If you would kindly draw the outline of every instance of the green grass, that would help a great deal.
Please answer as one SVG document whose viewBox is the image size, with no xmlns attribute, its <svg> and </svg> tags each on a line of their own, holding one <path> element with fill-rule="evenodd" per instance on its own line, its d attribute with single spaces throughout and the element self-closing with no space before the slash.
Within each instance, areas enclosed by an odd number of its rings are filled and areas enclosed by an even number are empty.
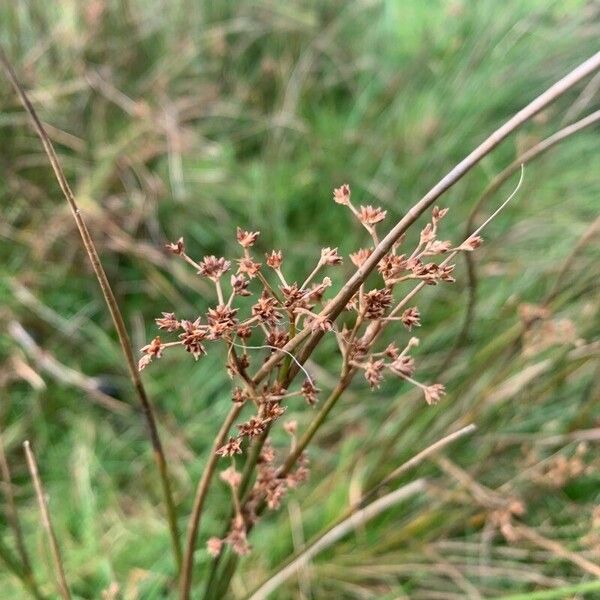
<svg viewBox="0 0 600 600">
<path fill-rule="evenodd" d="M 235 253 L 235 226 L 262 230 L 260 250 L 283 249 L 287 273 L 302 277 L 322 246 L 337 246 L 345 254 L 366 243 L 363 234 L 331 200 L 332 187 L 348 181 L 358 202 L 381 204 L 393 223 L 448 170 L 508 117 L 598 48 L 597 7 L 584 1 L 372 2 L 150 2 L 107 0 L 104 15 L 92 25 L 80 3 L 31 1 L 0 6 L 0 37 L 50 132 L 113 283 L 136 348 L 154 334 L 153 318 L 166 309 L 191 318 L 211 300 L 206 287 L 180 264 L 161 253 L 164 242 L 183 235 L 192 256 Z M 525 357 L 517 309 L 521 303 L 540 303 L 551 288 L 565 258 L 598 212 L 600 159 L 597 127 L 566 141 L 526 168 L 524 183 L 516 199 L 485 233 L 486 244 L 476 255 L 481 279 L 476 316 L 468 342 L 442 377 L 449 395 L 433 409 L 407 386 L 389 382 L 373 395 L 358 381 L 336 409 L 311 450 L 312 480 L 288 498 L 300 508 L 305 539 L 337 518 L 356 489 L 366 489 L 399 464 L 464 421 L 475 421 L 479 431 L 445 454 L 484 485 L 521 497 L 528 509 L 521 521 L 576 552 L 592 552 L 600 535 L 591 525 L 599 484 L 594 441 L 582 457 L 589 469 L 560 487 L 548 486 L 528 470 L 557 454 L 572 458 L 578 442 L 544 443 L 550 437 L 592 427 L 598 422 L 598 349 L 579 356 L 566 344 Z M 136 413 L 114 414 L 91 403 L 88 395 L 41 372 L 5 330 L 16 319 L 59 361 L 91 377 L 105 377 L 127 403 L 135 404 L 113 329 L 70 217 L 37 140 L 7 83 L 0 87 L 0 425 L 13 472 L 18 503 L 38 582 L 54 598 L 53 576 L 20 443 L 29 438 L 37 454 L 74 597 L 97 598 L 115 580 L 126 598 L 165 599 L 173 570 L 156 472 L 142 421 Z M 431 461 L 406 478 L 428 476 L 432 491 L 385 513 L 317 558 L 307 574 L 280 589 L 276 598 L 465 598 L 463 577 L 486 598 L 596 597 L 590 576 L 524 541 L 511 545 L 485 527 L 485 510 Z M 144 372 L 144 380 L 158 409 L 183 531 L 209 445 L 229 405 L 229 384 L 217 351 L 198 363 L 174 352 Z M 488 182 L 525 147 L 557 130 L 583 88 L 582 84 L 503 144 L 442 199 L 451 208 L 443 232 L 458 242 L 467 214 Z M 454 286 L 426 288 L 418 302 L 423 318 L 417 357 L 422 379 L 433 378 L 455 339 L 465 309 L 466 274 L 460 261 Z M 599 340 L 597 238 L 578 255 L 552 308 L 556 318 L 570 319 L 585 344 Z M 242 564 L 231 589 L 237 598 L 257 584 L 293 550 L 288 507 L 263 519 L 252 539 L 255 550 Z M 200 537 L 217 534 L 226 515 L 225 490 L 215 483 Z M 19 581 L 0 567 L 0 597 L 26 598 Z M 501 395 L 515 376 L 546 359 L 541 375 Z M 200 584 L 210 557 L 200 548 L 194 580 Z M 317 356 L 322 368 L 337 364 L 330 343 Z M 489 214 L 510 192 L 517 180 L 508 183 L 483 211 Z M 313 413 L 306 407 L 291 411 L 301 430 Z M 25 363 L 40 373 L 44 387 L 23 377 Z M 11 534 L 2 516 L 0 536 L 12 548 Z M 599 108 L 597 89 L 583 113 Z"/>
</svg>

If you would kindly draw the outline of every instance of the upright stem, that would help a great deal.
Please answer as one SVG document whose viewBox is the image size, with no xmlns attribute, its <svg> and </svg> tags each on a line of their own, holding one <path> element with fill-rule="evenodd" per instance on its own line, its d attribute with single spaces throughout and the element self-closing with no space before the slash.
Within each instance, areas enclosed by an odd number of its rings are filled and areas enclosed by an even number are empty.
<svg viewBox="0 0 600 600">
<path fill-rule="evenodd" d="M 212 477 L 220 456 L 215 453 L 223 444 L 228 433 L 242 409 L 243 405 L 234 405 L 230 410 L 214 441 L 195 494 L 194 503 L 189 520 L 185 551 L 182 566 L 180 580 L 180 600 L 188 600 L 190 596 L 192 577 L 193 559 L 202 512 Z"/>
<path fill-rule="evenodd" d="M 123 318 L 93 241 L 82 216 L 74 195 L 65 176 L 51 141 L 2 48 L 0 46 L 0 63 L 4 68 L 8 77 L 31 120 L 34 128 L 41 141 L 57 180 L 74 218 L 87 254 L 99 284 L 114 324 L 133 385 L 141 405 L 148 428 L 154 456 L 159 472 L 166 509 L 174 556 L 179 570 L 181 563 L 181 550 L 174 502 L 171 490 L 166 461 L 156 422 L 155 414 L 142 382 L 132 350 L 127 330 Z"/>
<path fill-rule="evenodd" d="M 53 529 L 45 495 L 39 475 L 36 461 L 28 441 L 24 441 L 24 448 L 29 469 L 34 485 L 42 519 L 42 523 L 48 537 L 52 556 L 56 572 L 57 582 L 60 593 L 64 600 L 71 600 L 71 596 L 64 571 L 61 555 L 57 540 Z"/>
</svg>

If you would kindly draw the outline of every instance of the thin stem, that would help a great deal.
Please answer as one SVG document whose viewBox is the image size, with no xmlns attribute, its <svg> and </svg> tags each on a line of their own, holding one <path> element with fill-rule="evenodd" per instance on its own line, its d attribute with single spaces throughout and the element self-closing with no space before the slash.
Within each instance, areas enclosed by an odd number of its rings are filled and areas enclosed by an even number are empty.
<svg viewBox="0 0 600 600">
<path fill-rule="evenodd" d="M 155 460 L 157 464 L 161 481 L 174 555 L 178 569 L 181 563 L 181 550 L 174 502 L 167 470 L 167 465 L 159 434 L 154 411 L 144 387 L 136 364 L 128 334 L 122 315 L 93 241 L 81 214 L 80 209 L 63 171 L 53 145 L 27 95 L 20 83 L 3 49 L 0 46 L 0 62 L 33 124 L 35 130 L 41 141 L 62 192 L 70 208 L 81 237 L 85 249 L 99 284 L 114 324 L 134 388 L 141 404 L 148 428 Z"/>
<path fill-rule="evenodd" d="M 71 600 L 71 596 L 65 575 L 59 546 L 53 529 L 42 483 L 39 476 L 37 464 L 35 458 L 31 449 L 29 441 L 24 441 L 24 446 L 27 462 L 34 486 L 42 519 L 42 523 L 48 537 L 49 542 L 56 573 L 58 589 L 64 600 Z"/>
<path fill-rule="evenodd" d="M 231 408 L 214 441 L 201 478 L 196 489 L 192 511 L 189 519 L 185 551 L 182 564 L 180 580 L 180 592 L 179 596 L 181 600 L 188 600 L 190 596 L 192 577 L 193 560 L 202 511 L 210 485 L 219 457 L 216 452 L 223 444 L 229 431 L 243 408 L 242 404 L 235 405 Z"/>
<path fill-rule="evenodd" d="M 6 501 L 6 517 L 8 522 L 14 533 L 16 547 L 19 554 L 24 572 L 30 575 L 32 574 L 31 564 L 25 544 L 12 487 L 12 481 L 9 464 L 5 452 L 1 433 L 0 434 L 0 471 L 4 485 L 4 494 Z"/>
</svg>

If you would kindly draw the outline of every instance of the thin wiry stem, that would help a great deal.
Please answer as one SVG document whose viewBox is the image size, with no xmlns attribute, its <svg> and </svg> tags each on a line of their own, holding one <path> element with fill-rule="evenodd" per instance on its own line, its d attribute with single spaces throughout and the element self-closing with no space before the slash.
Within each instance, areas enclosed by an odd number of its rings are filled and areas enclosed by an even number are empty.
<svg viewBox="0 0 600 600">
<path fill-rule="evenodd" d="M 536 98 L 485 139 L 481 144 L 459 163 L 418 201 L 378 244 L 369 257 L 357 270 L 340 291 L 327 305 L 319 316 L 333 321 L 337 318 L 356 291 L 392 247 L 413 223 L 443 194 L 455 184 L 506 138 L 538 113 L 549 105 L 584 78 L 600 68 L 600 51 L 578 66 Z M 309 328 L 305 328 L 282 348 L 287 352 L 292 352 L 308 339 L 299 356 L 300 362 L 304 362 L 311 354 L 323 335 L 323 331 L 310 332 Z M 257 372 L 254 377 L 254 382 L 259 383 L 283 357 L 284 353 L 280 351 L 275 353 Z"/>
<path fill-rule="evenodd" d="M 219 457 L 216 452 L 223 444 L 228 433 L 244 406 L 240 404 L 232 406 L 214 441 L 195 494 L 194 503 L 189 520 L 185 551 L 183 558 L 180 580 L 180 599 L 185 600 L 189 599 L 192 579 L 193 559 L 202 512 L 208 491 Z"/>
<path fill-rule="evenodd" d="M 518 157 L 492 180 L 478 199 L 470 213 L 465 226 L 466 235 L 471 231 L 481 208 L 485 203 L 520 167 L 533 161 L 564 140 L 593 125 L 600 122 L 600 109 L 582 119 L 558 131 L 534 146 Z M 451 349 L 440 368 L 440 372 L 446 369 L 451 363 L 459 349 L 468 338 L 470 329 L 474 319 L 478 283 L 475 262 L 472 253 L 465 253 L 465 260 L 467 268 L 467 283 L 468 294 L 466 310 L 462 326 Z"/>
<path fill-rule="evenodd" d="M 10 550 L 3 547 L 0 550 L 0 556 L 4 561 L 9 569 L 15 573 L 35 598 L 40 599 L 43 597 L 34 578 L 28 553 L 25 545 L 12 487 L 12 482 L 9 464 L 5 452 L 1 433 L 0 435 L 0 470 L 4 487 L 4 494 L 6 501 L 6 519 L 12 529 L 14 534 L 17 551 L 21 561 L 20 566 L 11 556 Z"/>
<path fill-rule="evenodd" d="M 145 390 L 138 370 L 125 324 L 117 302 L 88 229 L 82 216 L 77 202 L 63 171 L 51 141 L 33 106 L 18 79 L 14 70 L 2 48 L 0 46 L 0 62 L 33 124 L 34 129 L 41 141 L 61 190 L 70 208 L 80 234 L 85 249 L 99 284 L 114 324 L 134 388 L 141 404 L 148 428 L 155 460 L 157 464 L 160 476 L 175 560 L 179 569 L 181 563 L 181 550 L 174 502 L 171 490 L 166 460 L 159 434 L 154 411 Z"/>
<path fill-rule="evenodd" d="M 58 588 L 60 593 L 64 600 L 71 600 L 71 596 L 66 579 L 59 547 L 53 528 L 42 483 L 39 476 L 37 464 L 33 453 L 30 446 L 29 441 L 25 441 L 24 446 L 28 467 L 32 478 L 42 519 L 42 524 L 48 537 L 51 553 L 55 568 Z"/>
</svg>

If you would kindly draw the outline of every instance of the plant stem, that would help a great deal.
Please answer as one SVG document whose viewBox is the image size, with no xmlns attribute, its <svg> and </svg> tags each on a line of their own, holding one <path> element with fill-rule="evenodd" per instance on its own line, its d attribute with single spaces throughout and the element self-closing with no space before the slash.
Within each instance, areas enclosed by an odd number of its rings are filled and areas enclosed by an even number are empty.
<svg viewBox="0 0 600 600">
<path fill-rule="evenodd" d="M 236 404 L 231 408 L 214 441 L 201 478 L 197 487 L 192 510 L 189 520 L 185 551 L 182 564 L 180 580 L 180 591 L 179 596 L 181 600 L 188 600 L 190 596 L 192 577 L 193 559 L 202 512 L 212 477 L 214 473 L 219 457 L 216 452 L 223 444 L 228 433 L 244 406 Z"/>
<path fill-rule="evenodd" d="M 48 537 L 52 556 L 55 568 L 59 591 L 64 600 L 71 600 L 71 596 L 65 574 L 61 555 L 57 540 L 53 528 L 47 504 L 46 498 L 38 471 L 36 461 L 28 441 L 24 441 L 24 446 L 28 467 L 33 481 L 42 519 L 42 523 Z"/>
<path fill-rule="evenodd" d="M 74 195 L 65 176 L 51 141 L 1 46 L 0 49 L 0 61 L 23 106 L 31 119 L 34 128 L 41 141 L 62 192 L 70 208 L 81 237 L 85 249 L 99 284 L 114 324 L 133 385 L 141 405 L 147 425 L 155 459 L 158 467 L 166 509 L 174 555 L 178 570 L 181 564 L 181 550 L 174 501 L 172 495 L 165 456 L 159 434 L 154 411 L 143 385 L 134 357 L 125 323 L 95 246 Z"/>
</svg>

